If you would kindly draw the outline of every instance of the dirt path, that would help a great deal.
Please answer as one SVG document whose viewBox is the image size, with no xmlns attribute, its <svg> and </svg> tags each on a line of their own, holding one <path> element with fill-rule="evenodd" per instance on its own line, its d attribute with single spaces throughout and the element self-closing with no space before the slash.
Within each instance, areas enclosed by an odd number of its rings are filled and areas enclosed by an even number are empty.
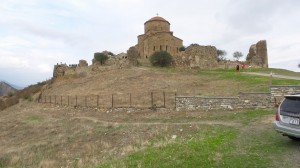
<svg viewBox="0 0 300 168">
<path fill-rule="evenodd" d="M 289 79 L 296 80 L 300 80 L 300 77 L 292 76 L 288 76 L 282 75 L 272 74 L 272 77 L 276 78 Z M 265 76 L 270 77 L 271 74 L 260 73 L 254 72 L 243 72 L 243 73 L 251 75 Z"/>
</svg>

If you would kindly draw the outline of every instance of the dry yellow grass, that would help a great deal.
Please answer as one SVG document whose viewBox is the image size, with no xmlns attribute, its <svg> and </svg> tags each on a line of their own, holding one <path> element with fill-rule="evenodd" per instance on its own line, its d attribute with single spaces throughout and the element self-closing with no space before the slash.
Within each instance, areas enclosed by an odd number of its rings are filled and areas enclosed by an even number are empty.
<svg viewBox="0 0 300 168">
<path fill-rule="evenodd" d="M 165 68 L 141 67 L 133 67 L 121 69 L 106 69 L 103 67 L 105 70 L 97 71 L 88 71 L 87 75 L 83 77 L 68 77 L 56 79 L 53 84 L 50 84 L 43 92 L 43 96 L 54 96 L 52 97 L 41 97 L 48 100 L 45 101 L 57 102 L 57 104 L 61 104 L 73 106 L 97 106 L 98 101 L 98 107 L 128 107 L 132 106 L 137 107 L 148 107 L 152 106 L 152 103 L 159 107 L 165 106 L 169 108 L 173 108 L 175 104 L 174 102 L 175 94 L 178 96 L 182 95 L 183 96 L 236 96 L 239 90 L 239 83 L 221 79 L 211 75 L 198 73 L 194 70 Z M 114 104 L 112 103 L 112 99 L 114 100 Z"/>
</svg>

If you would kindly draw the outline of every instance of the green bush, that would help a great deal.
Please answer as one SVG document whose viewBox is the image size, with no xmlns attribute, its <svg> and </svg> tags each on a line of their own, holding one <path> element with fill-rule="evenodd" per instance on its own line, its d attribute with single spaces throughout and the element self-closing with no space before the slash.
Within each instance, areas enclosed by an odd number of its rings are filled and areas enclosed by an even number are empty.
<svg viewBox="0 0 300 168">
<path fill-rule="evenodd" d="M 153 53 L 150 57 L 150 61 L 153 66 L 158 66 L 165 67 L 170 65 L 172 61 L 172 57 L 168 52 L 164 51 L 161 51 Z"/>
<path fill-rule="evenodd" d="M 108 56 L 106 54 L 102 53 L 94 53 L 94 59 L 100 63 L 102 65 L 108 60 Z"/>
<path fill-rule="evenodd" d="M 179 51 L 185 51 L 186 47 L 185 49 L 185 46 L 181 46 L 179 49 Z"/>
<path fill-rule="evenodd" d="M 108 54 L 108 55 L 115 56 L 115 54 L 109 51 Z"/>
</svg>

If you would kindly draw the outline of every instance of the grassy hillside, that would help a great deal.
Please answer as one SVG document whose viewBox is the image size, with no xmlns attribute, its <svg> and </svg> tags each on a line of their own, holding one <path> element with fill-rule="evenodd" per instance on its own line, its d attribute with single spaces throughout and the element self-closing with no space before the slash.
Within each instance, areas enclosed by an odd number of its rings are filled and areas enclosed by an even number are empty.
<svg viewBox="0 0 300 168">
<path fill-rule="evenodd" d="M 16 105 L 6 109 L 0 112 L 0 168 L 13 167 L 41 167 L 45 168 L 60 167 L 75 167 L 79 168 L 88 167 L 94 168 L 111 167 L 285 167 L 296 167 L 300 166 L 298 144 L 276 133 L 272 128 L 272 122 L 274 118 L 274 109 L 261 110 L 249 109 L 245 110 L 219 111 L 175 111 L 171 109 L 159 109 L 155 111 L 148 109 L 141 110 L 123 109 L 74 108 L 32 101 L 32 95 L 38 92 L 43 86 L 45 94 L 68 95 L 80 95 L 122 93 L 130 93 L 141 94 L 153 91 L 169 91 L 184 95 L 209 95 L 230 96 L 235 95 L 240 91 L 268 91 L 267 87 L 270 83 L 270 77 L 252 76 L 242 73 L 238 73 L 233 70 L 210 70 L 139 67 L 123 69 L 113 69 L 106 71 L 92 71 L 81 77 L 69 77 L 57 80 L 51 83 L 47 82 L 32 86 L 19 93 L 25 100 Z M 297 80 L 274 79 L 271 82 L 278 84 L 300 84 Z"/>
<path fill-rule="evenodd" d="M 172 68 L 135 67 L 124 69 L 115 69 L 97 72 L 91 71 L 85 77 L 58 79 L 43 93 L 47 94 L 66 95 L 101 95 L 116 93 L 125 93 L 142 94 L 148 92 L 157 91 L 176 92 L 180 95 L 207 95 L 230 96 L 237 95 L 238 92 L 253 92 L 268 91 L 268 86 L 270 83 L 270 77 L 253 76 L 242 73 L 238 73 L 233 70 L 204 70 Z M 271 83 L 276 85 L 287 84 L 299 84 L 299 81 L 273 78 Z M 299 75 L 300 73 L 295 73 L 271 69 L 277 73 L 281 72 L 286 75 Z M 250 71 L 261 72 L 266 72 L 271 70 L 260 69 L 258 70 L 254 69 Z"/>
</svg>

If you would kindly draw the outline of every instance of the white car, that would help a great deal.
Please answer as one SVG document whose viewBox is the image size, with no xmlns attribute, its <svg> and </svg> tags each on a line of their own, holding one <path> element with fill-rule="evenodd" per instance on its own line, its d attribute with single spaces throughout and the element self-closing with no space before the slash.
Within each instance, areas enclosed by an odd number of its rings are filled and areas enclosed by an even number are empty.
<svg viewBox="0 0 300 168">
<path fill-rule="evenodd" d="M 287 136 L 291 139 L 296 140 L 300 140 L 300 94 L 297 94 L 293 95 L 286 95 L 284 99 L 280 105 L 279 106 L 276 112 L 276 121 L 273 122 L 274 129 L 278 132 L 285 136 Z"/>
</svg>

